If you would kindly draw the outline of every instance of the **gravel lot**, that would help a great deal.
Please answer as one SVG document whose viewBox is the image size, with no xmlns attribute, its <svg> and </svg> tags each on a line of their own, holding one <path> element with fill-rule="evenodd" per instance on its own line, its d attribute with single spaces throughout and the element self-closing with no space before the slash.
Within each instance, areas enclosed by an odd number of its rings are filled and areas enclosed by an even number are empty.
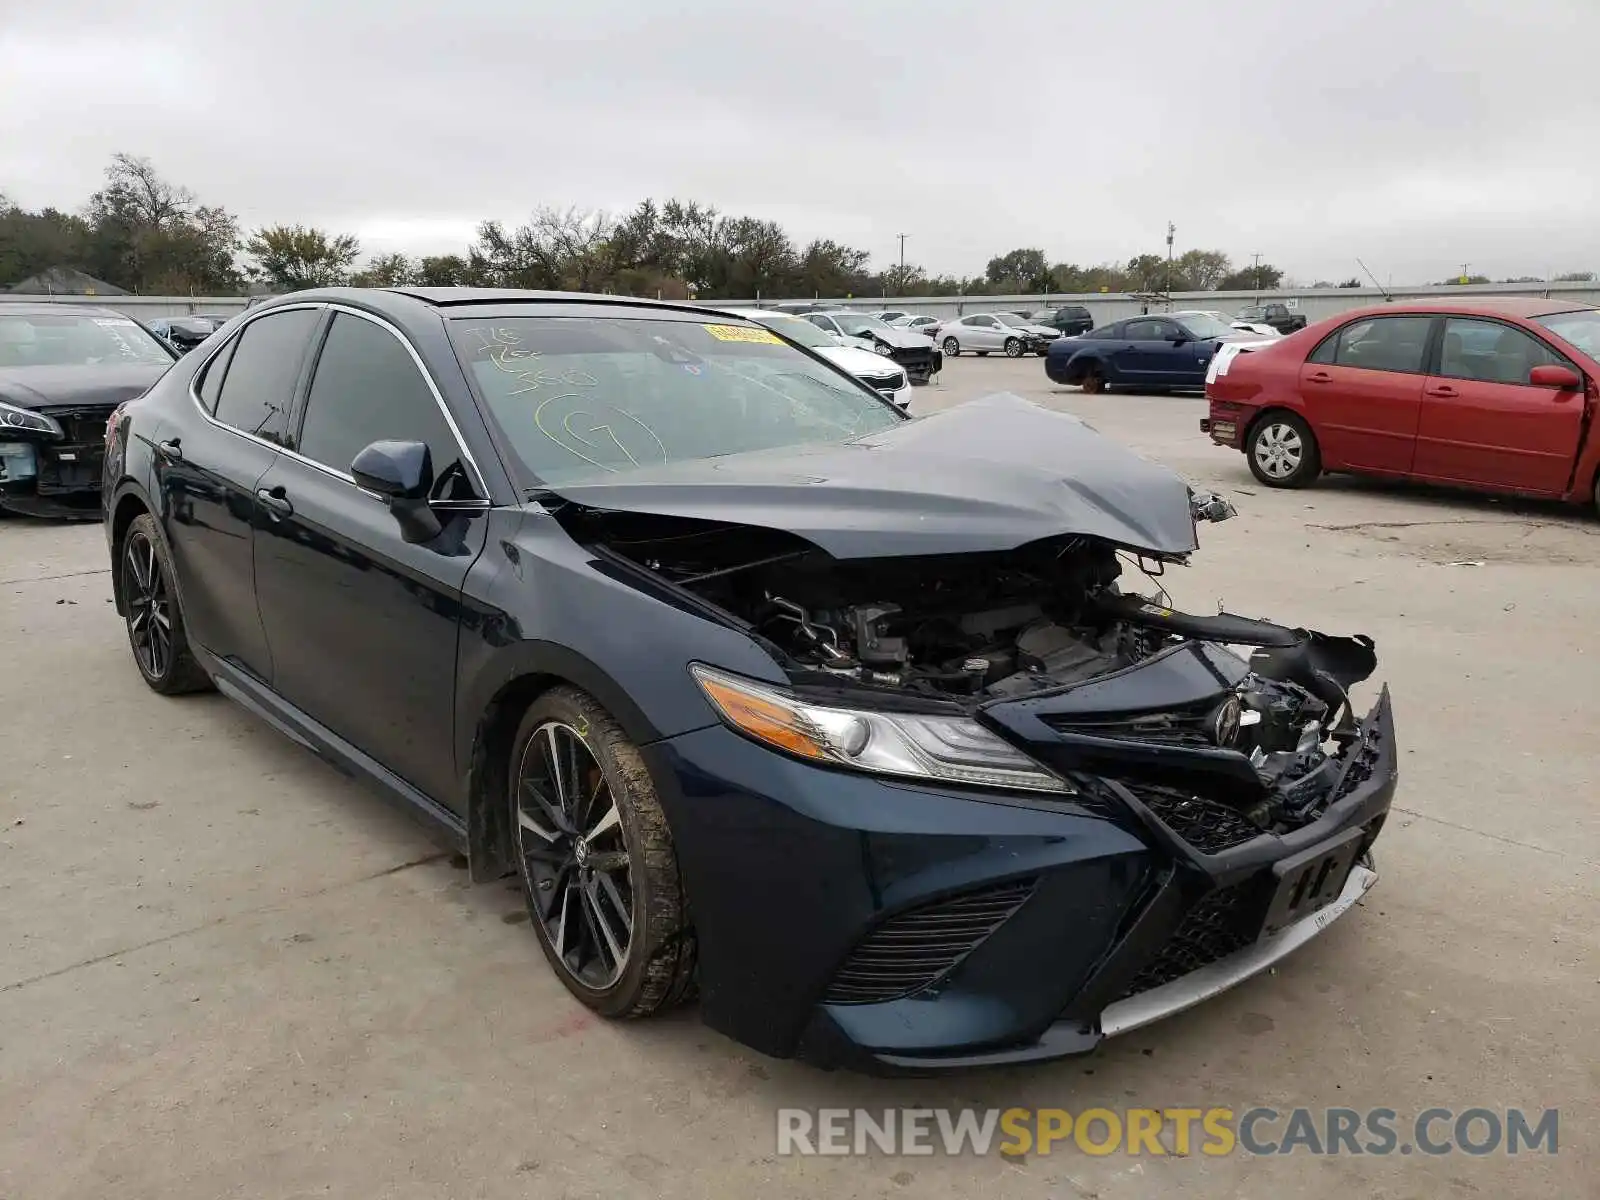
<svg viewBox="0 0 1600 1200">
<path fill-rule="evenodd" d="M 1280 967 L 1201 1008 L 1113 1043 L 1086 1061 L 934 1081 L 876 1081 L 764 1059 L 702 1028 L 692 1012 L 626 1027 L 593 1021 L 548 972 L 510 882 L 476 888 L 410 822 L 220 697 L 157 698 L 141 684 L 113 610 L 101 529 L 0 520 L 0 638 L 5 746 L 0 829 L 0 1197 L 609 1197 L 1010 1197 L 1595 1195 L 1594 1116 L 1600 1109 L 1600 825 L 1596 707 L 1600 526 L 1589 514 L 1343 479 L 1289 494 L 1258 487 L 1238 454 L 1213 449 L 1197 430 L 1198 398 L 1083 395 L 1047 384 L 1040 361 L 960 358 L 913 401 L 920 411 L 1007 389 L 1082 414 L 1102 431 L 1234 497 L 1240 518 L 1202 531 L 1203 552 L 1166 580 L 1179 607 L 1233 610 L 1377 639 L 1381 676 L 1393 686 L 1403 755 L 1397 810 L 1377 848 L 1381 882 L 1362 907 Z M 1093 1158 L 1070 1148 L 1028 1160 L 775 1158 L 775 1109 L 793 1105 L 883 1108 L 894 1105 L 1390 1107 L 1407 1117 L 1431 1106 L 1562 1108 L 1558 1156 Z"/>
</svg>

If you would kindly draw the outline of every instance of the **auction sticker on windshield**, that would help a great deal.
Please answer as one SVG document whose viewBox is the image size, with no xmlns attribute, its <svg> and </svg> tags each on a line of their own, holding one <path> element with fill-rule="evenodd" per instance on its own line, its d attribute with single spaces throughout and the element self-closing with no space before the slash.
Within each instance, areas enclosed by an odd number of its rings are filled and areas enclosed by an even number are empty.
<svg viewBox="0 0 1600 1200">
<path fill-rule="evenodd" d="M 703 327 L 709 335 L 720 341 L 783 345 L 783 340 L 767 329 L 738 326 L 708 324 Z"/>
</svg>

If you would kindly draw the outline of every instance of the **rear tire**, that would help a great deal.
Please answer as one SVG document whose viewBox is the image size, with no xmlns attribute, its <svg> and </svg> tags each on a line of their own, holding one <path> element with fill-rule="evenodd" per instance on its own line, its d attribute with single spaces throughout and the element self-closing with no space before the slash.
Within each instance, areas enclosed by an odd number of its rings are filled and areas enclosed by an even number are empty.
<svg viewBox="0 0 1600 1200">
<path fill-rule="evenodd" d="M 959 344 L 955 337 L 946 337 L 942 343 L 942 349 L 944 354 L 950 357 L 958 357 L 961 352 Z"/>
<path fill-rule="evenodd" d="M 154 518 L 146 512 L 135 518 L 128 527 L 118 547 L 116 564 L 125 622 L 134 659 L 147 685 L 159 694 L 172 695 L 208 690 L 213 684 L 190 650 L 178 598 L 172 561 Z"/>
<path fill-rule="evenodd" d="M 1250 468 L 1257 480 L 1270 487 L 1295 489 L 1310 486 L 1321 473 L 1319 446 L 1309 426 L 1299 415 L 1285 411 L 1267 413 L 1253 425 L 1246 438 L 1245 451 Z"/>
<path fill-rule="evenodd" d="M 611 715 L 586 693 L 563 686 L 539 696 L 522 719 L 513 747 L 509 775 L 509 817 L 517 863 L 532 924 L 551 969 L 574 996 L 599 1014 L 614 1019 L 645 1017 L 676 1005 L 692 991 L 697 946 L 686 916 L 686 901 L 671 835 L 652 780 L 641 756 Z"/>
</svg>

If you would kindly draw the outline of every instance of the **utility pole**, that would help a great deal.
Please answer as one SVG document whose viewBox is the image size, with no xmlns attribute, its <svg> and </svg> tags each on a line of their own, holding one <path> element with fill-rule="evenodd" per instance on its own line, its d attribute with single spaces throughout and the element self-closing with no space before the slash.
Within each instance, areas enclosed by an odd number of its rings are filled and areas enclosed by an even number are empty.
<svg viewBox="0 0 1600 1200">
<path fill-rule="evenodd" d="M 1168 308 L 1170 312 L 1172 299 L 1171 285 L 1172 281 L 1173 251 L 1175 231 L 1175 225 L 1169 220 L 1166 237 L 1167 253 L 1166 294 Z"/>
<path fill-rule="evenodd" d="M 900 243 L 900 264 L 902 287 L 904 282 L 905 260 L 905 243 L 906 239 L 909 235 L 905 233 L 901 233 L 897 235 Z"/>
<path fill-rule="evenodd" d="M 1253 258 L 1253 270 L 1255 286 L 1255 294 L 1253 298 L 1254 302 L 1259 303 L 1259 292 L 1261 289 L 1260 261 L 1262 257 L 1262 252 L 1254 252 L 1252 256 Z"/>
<path fill-rule="evenodd" d="M 1461 266 L 1461 270 L 1459 280 L 1460 284 L 1467 284 L 1469 277 L 1468 269 L 1471 263 L 1464 262 Z"/>
</svg>

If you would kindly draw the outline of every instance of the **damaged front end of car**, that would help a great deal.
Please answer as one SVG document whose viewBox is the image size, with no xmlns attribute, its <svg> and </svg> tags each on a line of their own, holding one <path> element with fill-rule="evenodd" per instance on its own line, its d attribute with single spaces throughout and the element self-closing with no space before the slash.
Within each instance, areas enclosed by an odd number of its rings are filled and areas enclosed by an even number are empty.
<svg viewBox="0 0 1600 1200">
<path fill-rule="evenodd" d="M 954 1047 L 937 1041 L 929 1006 L 991 991 L 988 962 L 1027 921 L 1031 898 L 1049 891 L 1048 875 L 994 879 L 980 888 L 884 910 L 839 965 L 801 1050 L 815 1060 L 857 1061 L 864 1045 L 876 1070 L 988 1065 L 1073 1053 L 1193 1003 L 1267 967 L 1349 908 L 1375 879 L 1370 854 L 1395 790 L 1395 751 L 1388 693 L 1359 715 L 1350 693 L 1376 670 L 1374 643 L 1232 614 L 1189 614 L 1127 588 L 1131 567 L 1151 580 L 1192 553 L 1195 523 L 1233 517 L 1233 506 L 1133 457 L 1076 427 L 1068 436 L 1094 465 L 1068 485 L 1084 501 L 1081 514 L 1055 517 L 1059 532 L 1008 544 L 986 526 L 989 503 L 1016 504 L 1022 527 L 1046 525 L 1042 502 L 1029 507 L 1030 464 L 1011 465 L 1020 479 L 992 496 L 929 502 L 923 519 L 862 501 L 867 475 L 841 480 L 851 466 L 814 461 L 807 476 L 784 464 L 781 489 L 756 488 L 748 510 L 772 518 L 787 499 L 798 507 L 790 528 L 726 520 L 727 505 L 665 492 L 653 503 L 634 492 L 626 509 L 602 504 L 604 491 L 552 500 L 551 509 L 570 535 L 619 570 L 641 573 L 755 639 L 783 670 L 786 686 L 739 678 L 706 663 L 690 666 L 725 723 L 769 747 L 832 769 L 968 791 L 973 798 L 1108 821 L 1143 845 L 1142 864 L 1094 914 L 1112 932 L 1074 969 L 1026 1030 Z M 961 928 L 959 914 L 1005 901 L 1000 921 L 954 951 L 927 932 Z M 1032 934 L 1049 947 L 1069 912 L 1044 920 Z M 1149 483 L 1119 488 L 1120 466 Z M 877 464 L 892 477 L 900 468 L 892 453 Z"/>
</svg>

